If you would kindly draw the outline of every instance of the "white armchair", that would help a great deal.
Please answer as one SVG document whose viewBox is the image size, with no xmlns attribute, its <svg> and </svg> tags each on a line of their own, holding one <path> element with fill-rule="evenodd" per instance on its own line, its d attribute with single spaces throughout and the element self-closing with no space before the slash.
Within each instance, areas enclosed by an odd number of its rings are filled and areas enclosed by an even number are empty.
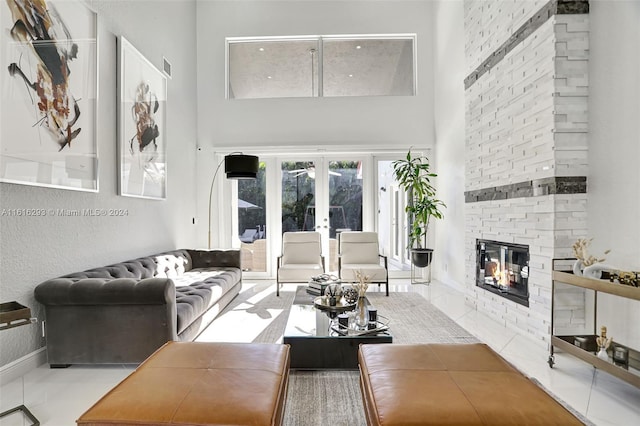
<svg viewBox="0 0 640 426">
<path fill-rule="evenodd" d="M 339 275 L 342 281 L 347 282 L 357 282 L 356 273 L 358 270 L 364 275 L 369 276 L 371 283 L 386 284 L 386 295 L 389 296 L 388 271 L 388 262 L 387 257 L 379 254 L 379 249 L 378 236 L 376 232 L 344 231 L 340 234 L 339 253 Z"/>
<path fill-rule="evenodd" d="M 299 232 L 286 232 L 283 234 L 282 249 L 282 255 L 277 257 L 277 295 L 279 296 L 280 283 L 307 283 L 311 277 L 321 274 L 325 272 L 325 262 L 324 258 L 321 254 L 321 242 L 319 233 L 311 231 L 303 231 Z"/>
</svg>

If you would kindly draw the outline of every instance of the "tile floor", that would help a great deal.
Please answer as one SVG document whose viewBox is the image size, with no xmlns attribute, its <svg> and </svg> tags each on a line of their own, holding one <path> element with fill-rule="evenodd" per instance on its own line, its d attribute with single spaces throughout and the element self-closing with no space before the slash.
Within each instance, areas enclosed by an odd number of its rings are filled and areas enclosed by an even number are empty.
<svg viewBox="0 0 640 426">
<path fill-rule="evenodd" d="M 565 401 L 595 424 L 605 426 L 614 425 L 627 426 L 640 425 L 640 390 L 569 355 L 556 353 L 556 366 L 552 369 L 547 365 L 548 352 L 543 346 L 502 326 L 495 321 L 465 305 L 462 295 L 456 290 L 436 282 L 428 286 L 420 285 L 407 285 L 401 280 L 394 280 L 391 286 L 391 291 L 412 291 L 420 294 L 481 340 L 485 342 L 523 372 L 537 380 L 549 390 Z M 0 412 L 24 403 L 40 421 L 42 426 L 59 426 L 74 425 L 77 418 L 100 397 L 127 376 L 136 366 L 130 365 L 102 366 L 98 367 L 72 366 L 66 369 L 49 369 L 47 365 L 42 365 L 14 381 L 0 387 Z M 275 291 L 275 286 L 264 281 L 245 285 L 243 291 L 253 292 L 255 298 L 261 298 L 267 293 Z M 21 414 L 17 413 L 0 419 L 0 426 L 29 424 Z M 206 338 L 225 340 L 228 336 L 213 327 Z M 260 327 L 265 325 L 245 318 L 242 328 Z M 249 341 L 254 332 L 246 332 L 243 338 Z M 219 318 L 216 323 L 221 324 L 225 319 Z M 218 328 L 229 330 L 228 326 Z"/>
</svg>

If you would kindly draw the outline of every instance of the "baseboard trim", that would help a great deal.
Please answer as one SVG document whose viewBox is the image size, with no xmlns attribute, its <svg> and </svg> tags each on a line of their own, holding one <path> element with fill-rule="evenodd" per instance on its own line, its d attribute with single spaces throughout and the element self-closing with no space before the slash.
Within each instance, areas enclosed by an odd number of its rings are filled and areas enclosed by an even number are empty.
<svg viewBox="0 0 640 426">
<path fill-rule="evenodd" d="M 16 360 L 1 367 L 0 368 L 0 386 L 9 383 L 26 374 L 41 365 L 47 362 L 46 353 L 46 347 L 43 347 Z"/>
</svg>

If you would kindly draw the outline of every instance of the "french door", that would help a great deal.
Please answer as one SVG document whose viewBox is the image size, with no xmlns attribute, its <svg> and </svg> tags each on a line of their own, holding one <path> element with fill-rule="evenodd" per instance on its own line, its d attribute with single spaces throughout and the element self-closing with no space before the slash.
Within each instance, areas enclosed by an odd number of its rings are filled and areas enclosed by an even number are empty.
<svg viewBox="0 0 640 426">
<path fill-rule="evenodd" d="M 260 158 L 260 169 L 256 181 L 238 181 L 237 190 L 232 192 L 232 227 L 225 231 L 230 233 L 234 248 L 240 246 L 243 258 L 243 266 L 248 277 L 261 278 L 273 278 L 276 274 L 276 259 L 281 253 L 282 233 L 290 231 L 315 231 L 320 233 L 327 272 L 337 274 L 338 264 L 338 247 L 340 232 L 347 231 L 374 230 L 378 232 L 381 254 L 388 256 L 390 275 L 397 277 L 410 270 L 406 247 L 407 235 L 407 223 L 404 211 L 406 197 L 393 178 L 391 164 L 393 160 L 405 154 L 387 154 L 380 156 L 369 153 L 317 154 L 298 154 L 286 155 L 255 152 Z"/>
<path fill-rule="evenodd" d="M 358 231 L 363 229 L 363 160 L 357 156 L 316 156 L 307 158 L 301 157 L 279 158 L 281 175 L 280 186 L 280 227 L 281 233 L 291 231 L 315 231 L 321 234 L 322 248 L 327 272 L 337 274 L 338 242 L 339 234 L 344 231 Z"/>
</svg>

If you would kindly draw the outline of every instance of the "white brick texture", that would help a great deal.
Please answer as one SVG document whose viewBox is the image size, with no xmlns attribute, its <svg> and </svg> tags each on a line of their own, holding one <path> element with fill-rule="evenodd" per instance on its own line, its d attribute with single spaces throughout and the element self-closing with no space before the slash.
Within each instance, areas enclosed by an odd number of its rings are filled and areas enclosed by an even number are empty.
<svg viewBox="0 0 640 426">
<path fill-rule="evenodd" d="M 588 141 L 588 15 L 555 15 L 527 37 L 466 90 L 466 173 L 465 190 L 470 191 L 545 178 L 587 175 Z M 467 203 L 465 210 L 466 243 L 465 252 L 467 303 L 492 316 L 506 325 L 547 343 L 551 332 L 551 281 L 552 259 L 573 256 L 571 246 L 576 239 L 587 236 L 586 194 L 546 195 Z M 469 74 L 537 11 L 548 2 L 544 1 L 528 1 L 474 0 L 465 2 L 465 27 L 467 70 Z M 529 309 L 476 286 L 476 239 L 483 239 L 530 245 Z M 584 292 L 568 289 L 556 290 L 554 325 L 557 331 L 578 329 L 585 324 Z"/>
<path fill-rule="evenodd" d="M 519 28 L 537 11 L 546 4 L 549 0 L 475 0 L 473 1 L 465 1 L 464 5 L 465 15 L 465 28 L 466 38 L 465 43 L 467 70 L 467 75 L 478 66 Z"/>
</svg>

